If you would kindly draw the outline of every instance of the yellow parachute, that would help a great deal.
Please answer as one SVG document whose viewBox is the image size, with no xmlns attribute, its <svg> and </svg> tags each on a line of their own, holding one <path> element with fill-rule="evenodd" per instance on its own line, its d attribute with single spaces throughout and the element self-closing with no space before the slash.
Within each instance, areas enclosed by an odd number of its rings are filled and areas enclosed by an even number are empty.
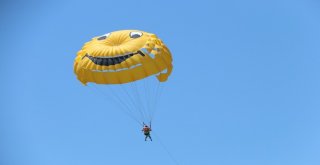
<svg viewBox="0 0 320 165">
<path fill-rule="evenodd" d="M 92 38 L 92 40 L 84 44 L 81 50 L 78 52 L 74 62 L 74 71 L 79 81 L 85 85 L 88 83 L 99 84 L 98 87 L 103 86 L 109 89 L 107 93 L 111 95 L 119 104 L 123 108 L 127 114 L 140 123 L 152 120 L 157 100 L 159 96 L 159 87 L 161 82 L 165 82 L 171 74 L 173 67 L 171 53 L 164 43 L 154 34 L 138 30 L 122 30 L 109 33 L 96 37 Z M 96 89 L 100 92 L 102 90 Z"/>
<path fill-rule="evenodd" d="M 156 35 L 138 30 L 123 30 L 121 31 L 112 32 L 98 37 L 94 37 L 91 41 L 87 42 L 78 53 L 74 63 L 74 71 L 80 81 L 84 84 L 88 82 L 93 82 L 97 84 L 120 84 L 127 83 L 142 79 L 155 74 L 160 82 L 166 81 L 172 70 L 172 59 L 170 51 Z"/>
</svg>

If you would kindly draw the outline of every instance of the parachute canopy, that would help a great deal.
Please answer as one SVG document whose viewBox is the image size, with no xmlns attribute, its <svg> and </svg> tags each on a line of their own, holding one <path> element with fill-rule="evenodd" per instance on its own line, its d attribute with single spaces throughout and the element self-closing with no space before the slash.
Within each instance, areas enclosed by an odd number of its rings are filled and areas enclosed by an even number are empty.
<svg viewBox="0 0 320 165">
<path fill-rule="evenodd" d="M 96 37 L 92 38 L 92 40 L 84 44 L 81 50 L 77 54 L 74 64 L 74 72 L 79 80 L 84 84 L 91 82 L 98 84 L 122 84 L 137 81 L 153 75 L 157 77 L 158 81 L 162 82 L 166 81 L 172 71 L 172 59 L 170 51 L 162 41 L 154 34 L 153 34 L 138 30 L 123 30 L 109 33 Z"/>
</svg>

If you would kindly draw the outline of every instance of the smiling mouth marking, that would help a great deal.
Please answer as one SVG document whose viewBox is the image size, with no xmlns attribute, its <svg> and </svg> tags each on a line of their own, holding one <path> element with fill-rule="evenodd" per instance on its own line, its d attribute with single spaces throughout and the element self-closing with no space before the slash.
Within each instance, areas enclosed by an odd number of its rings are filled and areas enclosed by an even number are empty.
<svg viewBox="0 0 320 165">
<path fill-rule="evenodd" d="M 87 54 L 85 56 L 84 55 L 82 59 L 86 57 L 90 59 L 91 61 L 97 65 L 106 66 L 114 65 L 119 64 L 129 58 L 135 55 L 140 54 L 141 56 L 145 56 L 145 55 L 142 51 L 138 50 L 139 51 L 135 52 L 119 56 L 115 57 L 94 57 Z"/>
</svg>

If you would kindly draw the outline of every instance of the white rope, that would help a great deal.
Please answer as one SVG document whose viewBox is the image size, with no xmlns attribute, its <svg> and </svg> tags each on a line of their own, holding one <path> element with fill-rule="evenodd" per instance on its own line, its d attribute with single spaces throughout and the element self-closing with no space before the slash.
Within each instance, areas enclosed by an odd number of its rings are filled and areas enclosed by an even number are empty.
<svg viewBox="0 0 320 165">
<path fill-rule="evenodd" d="M 178 161 L 177 160 L 169 150 L 163 142 L 155 132 L 153 130 L 153 133 L 156 137 L 158 139 L 159 143 L 166 152 L 170 158 L 173 162 L 174 164 L 179 165 L 180 165 Z"/>
</svg>

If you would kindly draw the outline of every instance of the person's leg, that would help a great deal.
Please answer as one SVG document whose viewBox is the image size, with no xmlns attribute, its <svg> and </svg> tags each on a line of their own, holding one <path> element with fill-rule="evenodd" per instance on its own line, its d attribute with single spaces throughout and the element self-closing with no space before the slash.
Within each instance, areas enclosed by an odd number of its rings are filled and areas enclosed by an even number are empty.
<svg viewBox="0 0 320 165">
<path fill-rule="evenodd" d="M 149 134 L 149 138 L 152 142 L 152 139 L 150 135 Z"/>
</svg>

